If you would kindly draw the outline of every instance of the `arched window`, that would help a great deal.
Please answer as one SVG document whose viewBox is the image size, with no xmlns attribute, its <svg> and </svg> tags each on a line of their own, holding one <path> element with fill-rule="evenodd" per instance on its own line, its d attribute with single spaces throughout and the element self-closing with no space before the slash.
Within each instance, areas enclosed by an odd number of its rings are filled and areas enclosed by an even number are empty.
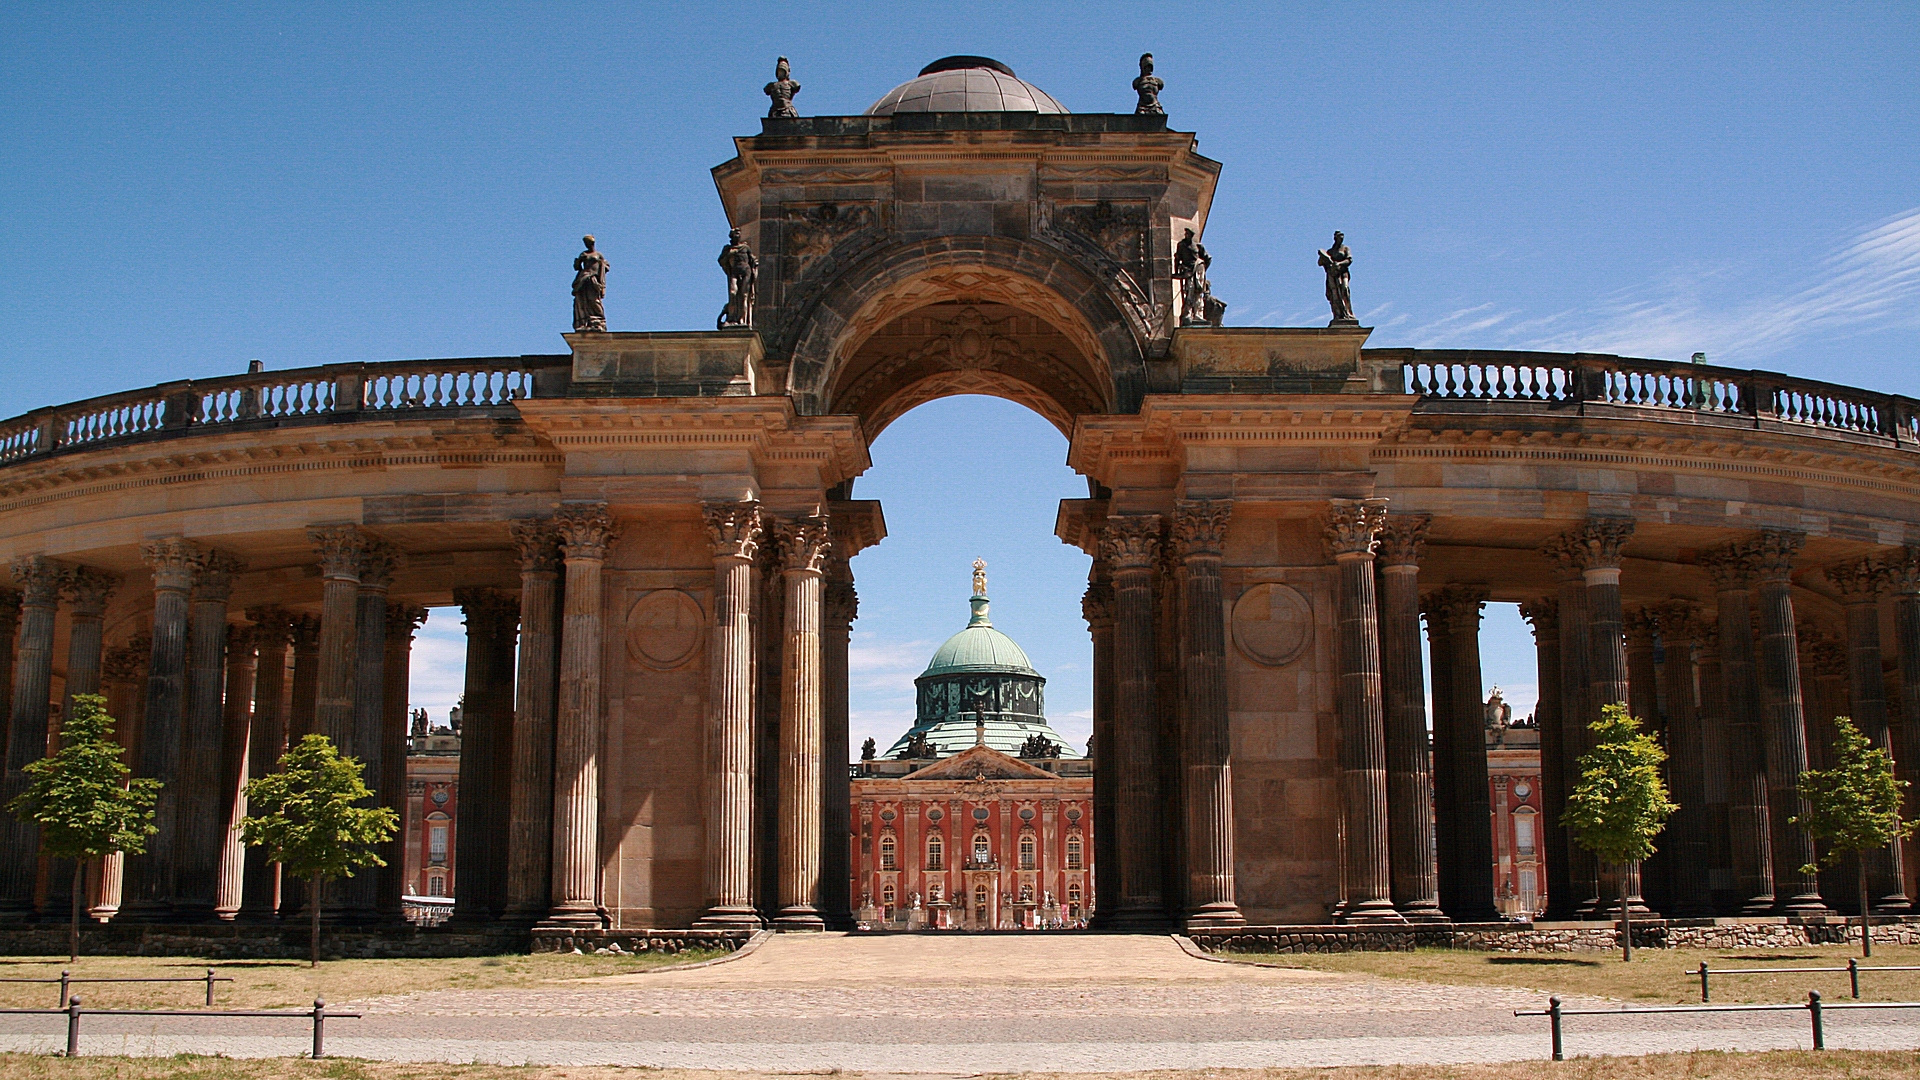
<svg viewBox="0 0 1920 1080">
<path fill-rule="evenodd" d="M 896 902 L 897 895 L 895 886 L 890 883 L 883 886 L 882 895 L 882 899 L 884 904 L 891 906 Z"/>
<path fill-rule="evenodd" d="M 975 835 L 973 841 L 973 862 L 979 865 L 985 865 L 990 862 L 991 856 L 990 840 L 987 834 L 983 832 Z"/>
<path fill-rule="evenodd" d="M 1019 840 L 1019 868 L 1025 870 L 1031 870 L 1035 868 L 1035 837 L 1030 833 L 1024 833 Z"/>
<path fill-rule="evenodd" d="M 1534 814 L 1530 811 L 1516 813 L 1513 818 L 1517 851 L 1520 856 L 1531 856 L 1535 854 L 1536 832 Z"/>
<path fill-rule="evenodd" d="M 880 847 L 881 870 L 896 870 L 896 841 L 894 835 L 890 833 L 886 833 L 881 837 Z"/>
<path fill-rule="evenodd" d="M 927 844 L 927 852 L 926 869 L 931 870 L 942 870 L 944 866 L 944 839 L 936 833 L 929 836 Z"/>
<path fill-rule="evenodd" d="M 1083 854 L 1082 839 L 1079 833 L 1071 833 L 1066 839 L 1066 868 L 1074 870 L 1083 869 Z"/>
<path fill-rule="evenodd" d="M 1068 885 L 1067 894 L 1068 900 L 1072 903 L 1077 903 L 1083 898 L 1080 883 L 1074 882 Z"/>
<path fill-rule="evenodd" d="M 446 879 L 438 874 L 429 879 L 429 888 L 428 895 L 438 897 L 445 896 Z"/>
</svg>

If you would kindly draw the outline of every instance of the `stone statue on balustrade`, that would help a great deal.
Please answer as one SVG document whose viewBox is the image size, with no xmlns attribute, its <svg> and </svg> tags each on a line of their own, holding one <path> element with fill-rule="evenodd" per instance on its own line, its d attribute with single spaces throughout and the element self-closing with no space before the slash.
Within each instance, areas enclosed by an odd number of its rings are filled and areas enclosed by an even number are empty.
<svg viewBox="0 0 1920 1080">
<path fill-rule="evenodd" d="M 730 230 L 728 242 L 719 254 L 718 261 L 727 278 L 727 302 L 717 321 L 717 328 L 752 327 L 758 267 L 758 259 L 744 240 L 742 231 L 736 228 Z"/>
<path fill-rule="evenodd" d="M 1330 248 L 1318 251 L 1318 261 L 1326 275 L 1326 296 L 1333 312 L 1329 326 L 1359 325 L 1353 311 L 1350 287 L 1351 254 L 1344 242 L 1344 233 L 1335 230 Z"/>
<path fill-rule="evenodd" d="M 611 263 L 595 249 L 595 236 L 587 235 L 582 238 L 585 249 L 573 262 L 576 273 L 572 288 L 574 299 L 573 327 L 575 332 L 606 331 L 604 300 L 606 292 L 606 276 Z"/>
<path fill-rule="evenodd" d="M 793 104 L 793 98 L 801 91 L 801 84 L 790 77 L 791 73 L 788 59 L 783 56 L 777 60 L 774 80 L 764 86 L 764 92 L 772 101 L 767 116 L 771 118 L 786 118 L 797 117 L 798 113 Z"/>
<path fill-rule="evenodd" d="M 1140 75 L 1131 83 L 1138 96 L 1136 114 L 1146 114 L 1165 115 L 1165 110 L 1159 99 L 1159 94 L 1165 85 L 1164 81 L 1154 75 L 1154 60 L 1151 52 L 1141 56 L 1139 61 Z"/>
<path fill-rule="evenodd" d="M 1181 285 L 1182 300 L 1180 326 L 1210 325 L 1220 327 L 1227 304 L 1212 297 L 1208 280 L 1211 258 L 1204 246 L 1197 241 L 1194 230 L 1187 229 L 1174 254 L 1174 275 Z"/>
</svg>

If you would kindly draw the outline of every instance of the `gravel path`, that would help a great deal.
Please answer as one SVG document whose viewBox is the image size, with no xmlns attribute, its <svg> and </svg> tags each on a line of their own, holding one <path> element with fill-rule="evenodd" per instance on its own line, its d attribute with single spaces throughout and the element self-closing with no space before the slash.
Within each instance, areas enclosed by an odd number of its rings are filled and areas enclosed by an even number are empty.
<svg viewBox="0 0 1920 1080">
<path fill-rule="evenodd" d="M 1513 1018 L 1513 1010 L 1542 1008 L 1544 995 L 1522 990 L 1437 985 L 1208 962 L 1187 956 L 1168 938 L 1089 935 L 1016 937 L 860 937 L 778 936 L 744 959 L 694 970 L 649 972 L 510 990 L 432 991 L 337 1005 L 366 1017 L 329 1024 L 329 1053 L 390 1060 L 562 1064 L 611 1064 L 754 1071 L 827 1070 L 944 1074 L 1485 1061 L 1546 1057 L 1549 1042 L 1544 1018 Z M 1630 1054 L 1701 1048 L 1773 1049 L 1811 1046 L 1805 1013 L 1569 1018 L 1569 1054 Z M 84 1021 L 83 1053 L 289 1055 L 305 1051 L 309 1029 L 301 1019 L 214 1021 L 99 1017 Z M 1861 1049 L 1920 1048 L 1920 1016 L 1890 1011 L 1827 1014 L 1828 1045 Z M 0 1016 L 0 1049 L 50 1050 L 64 1041 L 60 1018 Z"/>
</svg>

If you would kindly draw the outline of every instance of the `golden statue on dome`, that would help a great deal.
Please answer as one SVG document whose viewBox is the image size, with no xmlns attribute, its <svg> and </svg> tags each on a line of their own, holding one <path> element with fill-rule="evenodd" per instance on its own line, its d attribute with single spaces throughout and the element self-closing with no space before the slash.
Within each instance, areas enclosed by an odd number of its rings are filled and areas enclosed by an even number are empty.
<svg viewBox="0 0 1920 1080">
<path fill-rule="evenodd" d="M 973 596 L 986 597 L 987 581 L 985 570 L 987 564 L 983 558 L 976 558 L 972 564 L 973 572 Z"/>
</svg>

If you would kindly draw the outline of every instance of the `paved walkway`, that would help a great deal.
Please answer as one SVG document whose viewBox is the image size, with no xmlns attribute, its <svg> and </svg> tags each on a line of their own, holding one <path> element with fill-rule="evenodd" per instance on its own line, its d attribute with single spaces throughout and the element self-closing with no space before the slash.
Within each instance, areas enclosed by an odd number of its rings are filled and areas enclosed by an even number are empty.
<svg viewBox="0 0 1920 1080">
<path fill-rule="evenodd" d="M 1512 1010 L 1542 1007 L 1542 996 L 1521 990 L 1445 986 L 1212 962 L 1188 956 L 1168 938 L 1091 935 L 958 937 L 775 936 L 746 958 L 698 969 L 634 974 L 508 990 L 425 992 L 337 1005 L 367 1016 L 328 1025 L 330 1054 L 416 1061 L 631 1065 L 766 1072 L 840 1069 L 852 1072 L 928 1074 L 1489 1061 L 1545 1057 L 1549 1048 L 1544 1018 L 1515 1019 Z M 1805 1013 L 1640 1017 L 1630 1026 L 1607 1018 L 1569 1019 L 1569 1054 L 1624 1054 L 1700 1048 L 1806 1048 L 1811 1042 Z M 99 1017 L 84 1022 L 85 1053 L 289 1055 L 305 1051 L 308 1032 L 302 1020 L 207 1022 Z M 1920 1047 L 1920 1024 L 1904 1013 L 1829 1013 L 1829 1046 L 1869 1049 Z M 53 1049 L 63 1031 L 57 1018 L 0 1016 L 0 1049 Z"/>
</svg>

